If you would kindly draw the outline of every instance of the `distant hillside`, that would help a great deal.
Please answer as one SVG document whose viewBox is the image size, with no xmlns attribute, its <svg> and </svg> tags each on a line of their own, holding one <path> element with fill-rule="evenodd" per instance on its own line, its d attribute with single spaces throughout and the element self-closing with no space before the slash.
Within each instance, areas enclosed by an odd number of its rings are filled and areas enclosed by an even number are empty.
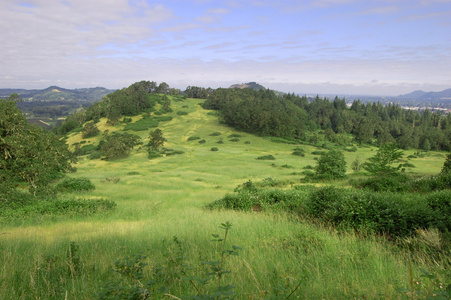
<svg viewBox="0 0 451 300">
<path fill-rule="evenodd" d="M 433 101 L 442 100 L 451 100 L 451 88 L 438 92 L 426 92 L 419 90 L 413 92 L 408 94 L 398 96 L 398 98 L 405 99 L 424 100 L 422 101 L 429 100 L 435 100 Z"/>
<path fill-rule="evenodd" d="M 255 82 L 247 82 L 249 83 L 239 84 L 235 84 L 230 86 L 229 88 L 239 88 L 241 89 L 246 88 L 250 88 L 255 90 L 266 89 L 265 87 Z"/>
<path fill-rule="evenodd" d="M 8 98 L 11 94 L 16 93 L 25 101 L 43 101 L 47 102 L 64 101 L 70 101 L 85 102 L 92 103 L 100 100 L 106 95 L 114 91 L 101 87 L 90 88 L 72 89 L 67 89 L 56 86 L 52 86 L 45 89 L 40 90 L 34 89 L 30 90 L 24 89 L 0 89 L 0 98 Z"/>
</svg>

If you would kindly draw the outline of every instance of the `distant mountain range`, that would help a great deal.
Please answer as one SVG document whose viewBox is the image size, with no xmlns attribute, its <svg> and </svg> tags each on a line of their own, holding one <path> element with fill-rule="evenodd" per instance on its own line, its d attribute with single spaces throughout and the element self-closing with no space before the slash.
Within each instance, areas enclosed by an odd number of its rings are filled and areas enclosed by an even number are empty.
<svg viewBox="0 0 451 300">
<path fill-rule="evenodd" d="M 106 95 L 114 91 L 101 87 L 89 88 L 71 89 L 67 89 L 56 86 L 52 86 L 45 89 L 40 90 L 36 89 L 29 90 L 25 89 L 0 89 L 0 98 L 6 98 L 15 92 L 21 98 L 25 101 L 42 101 L 46 102 L 63 101 L 70 101 L 85 102 L 92 103 L 100 100 Z"/>
<path fill-rule="evenodd" d="M 408 94 L 402 95 L 400 95 L 396 98 L 403 99 L 410 99 L 420 101 L 437 101 L 444 100 L 444 102 L 448 102 L 451 101 L 451 88 L 447 89 L 440 92 L 426 92 L 419 90 L 413 92 Z"/>
</svg>

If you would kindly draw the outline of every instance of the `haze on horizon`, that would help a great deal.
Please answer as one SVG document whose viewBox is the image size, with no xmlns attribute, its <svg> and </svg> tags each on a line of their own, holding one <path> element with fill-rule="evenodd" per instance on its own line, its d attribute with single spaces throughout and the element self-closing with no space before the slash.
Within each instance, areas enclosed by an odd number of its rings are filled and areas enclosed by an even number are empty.
<svg viewBox="0 0 451 300">
<path fill-rule="evenodd" d="M 286 92 L 332 94 L 391 95 L 405 94 L 415 90 L 440 91 L 451 87 L 451 0 L 331 0 L 285 1 L 255 0 L 243 1 L 177 0 L 155 1 L 133 0 L 23 0 L 5 0 L 0 3 L 1 44 L 0 51 L 0 88 L 44 88 L 53 85 L 69 88 L 94 87 L 121 88 L 139 80 L 165 81 L 172 87 L 183 89 L 190 85 L 216 88 L 244 82 L 255 81 L 269 88 Z"/>
</svg>

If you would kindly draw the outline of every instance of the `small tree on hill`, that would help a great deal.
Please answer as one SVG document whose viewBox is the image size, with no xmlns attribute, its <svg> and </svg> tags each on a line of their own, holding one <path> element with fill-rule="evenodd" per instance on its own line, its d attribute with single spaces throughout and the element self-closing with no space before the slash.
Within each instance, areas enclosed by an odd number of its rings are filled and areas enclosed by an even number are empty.
<svg viewBox="0 0 451 300">
<path fill-rule="evenodd" d="M 94 122 L 89 122 L 85 124 L 82 131 L 82 138 L 88 138 L 93 137 L 99 134 L 100 132 L 100 130 L 99 130 Z"/>
<path fill-rule="evenodd" d="M 367 162 L 363 164 L 363 168 L 375 176 L 392 176 L 398 174 L 402 167 L 402 163 L 397 166 L 391 166 L 396 163 L 401 159 L 403 155 L 403 151 L 399 150 L 396 144 L 392 143 L 387 143 L 379 147 L 375 156 L 369 158 Z"/>
<path fill-rule="evenodd" d="M 149 142 L 147 145 L 149 151 L 156 151 L 161 147 L 162 147 L 167 140 L 163 137 L 163 134 L 161 130 L 160 129 L 156 129 L 152 131 L 150 131 L 149 136 Z"/>
<path fill-rule="evenodd" d="M 320 159 L 319 157 L 318 163 L 315 169 L 316 171 L 316 176 L 314 177 L 321 178 L 336 179 L 345 177 L 346 170 L 347 170 L 345 158 L 342 152 L 335 150 L 331 150 L 321 154 Z"/>
</svg>

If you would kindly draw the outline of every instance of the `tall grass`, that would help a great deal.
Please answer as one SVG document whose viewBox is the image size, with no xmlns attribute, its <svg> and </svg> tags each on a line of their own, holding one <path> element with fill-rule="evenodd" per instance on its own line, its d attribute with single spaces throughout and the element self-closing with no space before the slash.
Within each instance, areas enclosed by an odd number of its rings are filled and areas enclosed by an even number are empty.
<svg viewBox="0 0 451 300">
<path fill-rule="evenodd" d="M 24 225 L 4 224 L 0 229 L 0 299 L 95 299 L 106 283 L 118 276 L 112 270 L 115 261 L 139 253 L 147 254 L 144 278 L 152 277 L 157 265 L 168 266 L 165 255 L 174 235 L 183 243 L 187 262 L 194 267 L 192 275 L 203 276 L 201 262 L 217 257 L 217 246 L 210 241 L 212 233 L 220 233 L 219 224 L 228 220 L 233 224 L 228 241 L 243 248 L 239 256 L 231 258 L 226 264 L 231 273 L 224 277 L 224 283 L 234 285 L 236 299 L 260 299 L 273 295 L 284 295 L 295 290 L 292 298 L 321 299 L 325 298 L 342 299 L 386 297 L 393 300 L 401 296 L 395 288 L 408 286 L 411 279 L 409 268 L 411 261 L 414 278 L 420 277 L 420 268 L 440 273 L 445 266 L 434 265 L 423 252 L 412 253 L 397 247 L 374 235 L 364 238 L 351 231 L 338 233 L 332 228 L 325 228 L 306 220 L 287 215 L 258 212 L 240 212 L 228 210 L 207 210 L 202 207 L 230 193 L 238 185 L 249 180 L 257 181 L 269 177 L 288 183 L 300 184 L 300 177 L 292 172 L 317 163 L 311 154 L 316 148 L 304 144 L 305 157 L 292 155 L 294 145 L 273 143 L 263 138 L 237 132 L 219 123 L 216 117 L 199 108 L 197 100 L 188 99 L 181 102 L 172 101 L 173 111 L 183 110 L 189 112 L 189 117 L 172 113 L 173 120 L 158 125 L 167 139 L 166 147 L 186 152 L 184 154 L 148 160 L 145 151 L 134 150 L 130 158 L 109 162 L 81 158 L 73 178 L 88 178 L 97 189 L 87 192 L 72 192 L 70 196 L 108 199 L 117 203 L 116 210 L 109 214 L 50 221 L 44 224 Z M 440 171 L 445 157 L 429 156 L 410 160 L 418 174 L 434 174 Z M 218 131 L 225 137 L 235 133 L 243 136 L 240 142 L 230 142 L 225 139 L 218 152 L 209 150 L 216 145 L 217 139 L 209 136 Z M 172 279 L 170 294 L 177 296 L 195 294 L 191 287 Z M 362 160 L 374 155 L 370 148 L 359 148 L 356 152 L 344 152 L 349 167 L 357 155 Z M 78 246 L 79 261 L 69 256 L 72 241 Z M 207 140 L 204 144 L 186 141 L 192 135 Z M 272 154 L 277 160 L 263 161 L 254 158 Z M 124 125 L 109 128 L 102 119 L 102 129 L 112 132 Z M 173 279 L 174 273 L 167 268 L 165 277 Z M 74 142 L 81 140 L 77 134 L 68 139 Z M 148 132 L 138 132 L 145 139 Z M 341 186 L 347 182 L 342 181 L 334 183 Z M 116 182 L 105 178 L 120 178 Z M 294 167 L 287 170 L 284 165 Z"/>
</svg>

